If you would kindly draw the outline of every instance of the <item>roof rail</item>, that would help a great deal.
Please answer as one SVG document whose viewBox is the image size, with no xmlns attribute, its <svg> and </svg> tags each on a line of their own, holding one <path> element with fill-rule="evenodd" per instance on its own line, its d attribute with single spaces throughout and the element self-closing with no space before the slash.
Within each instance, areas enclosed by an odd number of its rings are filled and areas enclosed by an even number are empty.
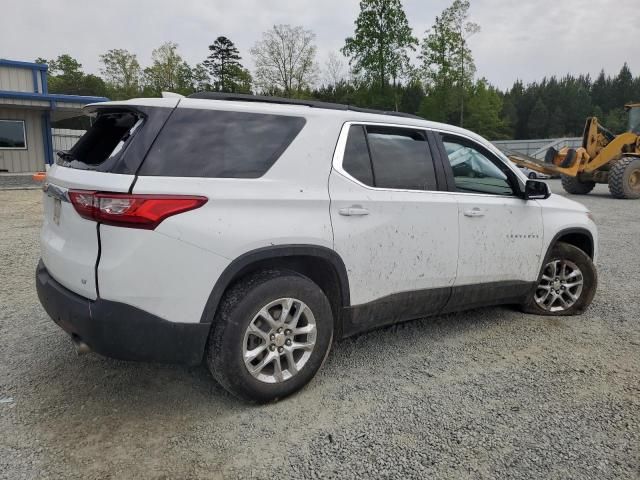
<svg viewBox="0 0 640 480">
<path fill-rule="evenodd" d="M 239 101 L 279 104 L 295 105 L 334 110 L 351 111 L 366 113 L 394 116 L 424 120 L 424 118 L 410 114 L 401 112 L 385 111 L 359 107 L 342 104 L 303 99 L 295 99 L 279 97 L 234 93 L 210 92 L 198 92 L 188 96 L 187 98 L 216 100 Z"/>
</svg>

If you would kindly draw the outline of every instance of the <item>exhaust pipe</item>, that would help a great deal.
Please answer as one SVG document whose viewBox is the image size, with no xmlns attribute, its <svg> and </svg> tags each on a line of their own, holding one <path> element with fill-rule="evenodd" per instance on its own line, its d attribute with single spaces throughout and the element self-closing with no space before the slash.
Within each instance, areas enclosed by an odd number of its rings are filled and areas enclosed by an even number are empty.
<svg viewBox="0 0 640 480">
<path fill-rule="evenodd" d="M 77 355 L 80 356 L 91 352 L 91 348 L 78 337 L 74 335 L 72 337 L 72 341 L 76 350 Z"/>
</svg>

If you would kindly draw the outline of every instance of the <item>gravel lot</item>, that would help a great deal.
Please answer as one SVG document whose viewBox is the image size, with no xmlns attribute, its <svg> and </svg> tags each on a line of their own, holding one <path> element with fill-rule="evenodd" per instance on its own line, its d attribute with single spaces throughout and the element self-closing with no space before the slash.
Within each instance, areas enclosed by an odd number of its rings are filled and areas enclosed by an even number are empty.
<svg viewBox="0 0 640 480">
<path fill-rule="evenodd" d="M 579 198 L 593 211 L 600 228 L 599 289 L 592 306 L 584 316 L 554 319 L 525 315 L 508 308 L 491 308 L 432 318 L 391 327 L 337 343 L 320 375 L 298 395 L 269 406 L 248 406 L 232 398 L 213 382 L 206 369 L 121 362 L 90 355 L 77 358 L 66 335 L 48 318 L 38 303 L 34 286 L 41 212 L 39 191 L 0 191 L 0 478 L 34 478 L 353 478 L 640 478 L 640 202 L 613 200 L 602 185 L 592 195 Z M 555 192 L 560 190 L 558 181 L 550 181 Z"/>
</svg>

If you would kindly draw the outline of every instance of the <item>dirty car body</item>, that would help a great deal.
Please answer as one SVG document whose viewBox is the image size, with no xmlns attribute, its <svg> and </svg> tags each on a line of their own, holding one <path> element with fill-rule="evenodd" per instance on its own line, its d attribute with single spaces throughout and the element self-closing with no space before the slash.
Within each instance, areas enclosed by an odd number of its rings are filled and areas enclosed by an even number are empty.
<svg viewBox="0 0 640 480">
<path fill-rule="evenodd" d="M 198 364 L 205 356 L 214 375 L 228 389 L 249 399 L 266 400 L 286 395 L 308 382 L 327 355 L 332 340 L 381 326 L 435 314 L 491 305 L 526 303 L 539 286 L 545 263 L 557 242 L 570 243 L 596 262 L 597 230 L 584 206 L 547 192 L 546 186 L 528 179 L 489 142 L 470 131 L 413 117 L 355 110 L 342 106 L 201 95 L 194 98 L 139 99 L 90 105 L 86 112 L 98 116 L 92 129 L 48 171 L 44 191 L 44 223 L 41 236 L 42 258 L 37 271 L 38 296 L 50 316 L 84 348 L 120 359 Z"/>
</svg>

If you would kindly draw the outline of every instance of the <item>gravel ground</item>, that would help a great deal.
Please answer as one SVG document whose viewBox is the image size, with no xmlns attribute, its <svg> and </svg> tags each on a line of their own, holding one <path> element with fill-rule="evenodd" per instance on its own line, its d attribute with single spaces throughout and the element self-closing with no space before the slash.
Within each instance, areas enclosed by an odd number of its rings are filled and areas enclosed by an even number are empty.
<svg viewBox="0 0 640 480">
<path fill-rule="evenodd" d="M 407 323 L 338 342 L 319 376 L 299 394 L 273 405 L 248 407 L 231 397 L 212 381 L 204 367 L 191 368 L 121 362 L 90 355 L 77 358 L 66 335 L 51 322 L 40 306 L 33 288 L 41 213 L 39 191 L 0 191 L 0 478 L 157 478 L 581 478 L 640 478 L 640 202 L 613 200 L 600 185 L 593 194 L 579 198 L 593 211 L 600 228 L 599 289 L 592 307 L 581 317 L 551 319 L 521 314 L 509 308 L 490 308 Z"/>
</svg>

